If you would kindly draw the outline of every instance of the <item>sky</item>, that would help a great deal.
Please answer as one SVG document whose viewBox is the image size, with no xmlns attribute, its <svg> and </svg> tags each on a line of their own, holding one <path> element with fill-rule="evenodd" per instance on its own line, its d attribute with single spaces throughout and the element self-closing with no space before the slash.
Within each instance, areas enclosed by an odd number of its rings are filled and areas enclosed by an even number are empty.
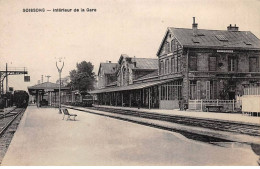
<svg viewBox="0 0 260 169">
<path fill-rule="evenodd" d="M 5 70 L 6 63 L 11 67 L 27 67 L 32 82 L 23 82 L 23 75 L 9 76 L 8 85 L 16 90 L 27 90 L 27 86 L 36 85 L 42 74 L 44 77 L 44 82 L 48 80 L 44 76 L 50 75 L 50 81 L 55 83 L 58 78 L 58 72 L 56 66 L 56 62 L 60 57 L 63 58 L 65 65 L 62 72 L 62 77 L 68 76 L 70 71 L 76 68 L 76 64 L 84 60 L 93 63 L 96 75 L 98 70 L 100 62 L 104 62 L 108 61 L 117 62 L 121 54 L 125 54 L 142 58 L 157 58 L 156 53 L 166 31 L 167 27 L 186 28 L 191 28 L 192 22 L 192 17 L 196 17 L 196 21 L 199 29 L 225 30 L 229 24 L 236 24 L 241 31 L 250 31 L 260 39 L 260 0 L 159 0 L 71 0 L 0 0 L 0 70 Z M 71 13 L 46 11 L 56 9 L 54 8 L 79 9 L 96 9 L 96 12 L 72 12 Z M 46 12 L 22 12 L 27 8 L 44 8 Z"/>
</svg>

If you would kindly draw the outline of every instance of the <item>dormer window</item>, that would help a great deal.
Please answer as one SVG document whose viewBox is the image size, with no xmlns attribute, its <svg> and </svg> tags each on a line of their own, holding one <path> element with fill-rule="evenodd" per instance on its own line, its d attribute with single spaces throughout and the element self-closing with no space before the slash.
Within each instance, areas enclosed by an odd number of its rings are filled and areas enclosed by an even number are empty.
<svg viewBox="0 0 260 169">
<path fill-rule="evenodd" d="M 193 43 L 200 43 L 198 39 L 196 38 L 192 38 Z"/>
<path fill-rule="evenodd" d="M 248 41 L 244 41 L 245 44 L 248 45 L 252 45 L 252 43 Z"/>
</svg>

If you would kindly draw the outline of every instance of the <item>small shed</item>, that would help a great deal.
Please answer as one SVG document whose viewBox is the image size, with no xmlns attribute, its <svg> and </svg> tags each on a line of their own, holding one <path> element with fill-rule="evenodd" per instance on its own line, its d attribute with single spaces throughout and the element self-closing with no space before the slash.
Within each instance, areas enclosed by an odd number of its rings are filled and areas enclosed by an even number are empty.
<svg viewBox="0 0 260 169">
<path fill-rule="evenodd" d="M 30 86 L 28 87 L 28 91 L 30 95 L 35 96 L 36 100 L 37 107 L 38 106 L 40 106 L 40 103 L 46 100 L 48 104 L 48 105 L 52 105 L 54 103 L 58 103 L 59 99 L 59 84 L 48 82 L 43 82 L 45 83 L 36 84 L 38 85 Z M 61 91 L 66 91 L 70 89 L 71 88 L 67 87 L 61 86 Z M 47 99 L 44 99 L 44 97 L 47 97 Z"/>
<path fill-rule="evenodd" d="M 256 113 L 257 115 L 258 116 L 260 112 L 260 84 L 258 83 L 254 83 L 256 84 L 248 84 L 244 86 L 244 96 L 243 94 L 241 101 L 242 99 L 242 112 L 245 113 L 249 113 L 253 114 Z"/>
</svg>

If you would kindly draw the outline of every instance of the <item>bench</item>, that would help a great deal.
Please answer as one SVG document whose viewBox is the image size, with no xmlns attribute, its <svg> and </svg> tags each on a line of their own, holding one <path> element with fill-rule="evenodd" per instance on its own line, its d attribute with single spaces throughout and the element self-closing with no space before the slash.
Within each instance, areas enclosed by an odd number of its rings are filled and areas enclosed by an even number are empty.
<svg viewBox="0 0 260 169">
<path fill-rule="evenodd" d="M 205 107 L 207 112 L 210 112 L 210 108 L 212 110 L 213 109 L 218 112 L 222 112 L 221 111 L 223 107 L 222 105 L 206 105 Z"/>
<path fill-rule="evenodd" d="M 67 114 L 67 117 L 68 115 L 67 120 L 70 119 L 71 115 L 72 116 L 74 117 L 74 121 L 75 121 L 75 116 L 76 118 L 77 114 L 70 114 L 67 109 L 63 109 L 63 113 L 64 115 L 62 120 L 64 120 L 64 119 Z"/>
</svg>

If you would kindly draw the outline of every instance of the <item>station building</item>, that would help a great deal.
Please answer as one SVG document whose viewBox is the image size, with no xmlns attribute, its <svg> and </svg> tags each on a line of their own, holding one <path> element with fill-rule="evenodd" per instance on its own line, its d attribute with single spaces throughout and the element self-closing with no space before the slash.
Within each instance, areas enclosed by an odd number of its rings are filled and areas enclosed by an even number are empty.
<svg viewBox="0 0 260 169">
<path fill-rule="evenodd" d="M 98 99 L 98 104 L 104 105 L 138 107 L 169 109 L 179 108 L 179 100 L 184 100 L 188 105 L 190 109 L 202 109 L 203 103 L 218 104 L 227 104 L 233 102 L 233 111 L 234 109 L 234 103 L 243 93 L 244 86 L 250 84 L 255 84 L 260 82 L 260 41 L 254 34 L 249 31 L 240 31 L 236 25 L 229 25 L 226 30 L 215 30 L 199 29 L 194 17 L 191 29 L 168 27 L 157 52 L 157 58 L 152 59 L 148 58 L 138 58 L 121 55 L 117 64 L 115 63 L 113 74 L 114 78 L 113 85 L 110 86 L 106 84 L 102 87 L 90 93 L 96 94 Z M 104 76 L 100 72 L 97 77 Z M 103 83 L 101 80 L 97 83 Z"/>
</svg>

